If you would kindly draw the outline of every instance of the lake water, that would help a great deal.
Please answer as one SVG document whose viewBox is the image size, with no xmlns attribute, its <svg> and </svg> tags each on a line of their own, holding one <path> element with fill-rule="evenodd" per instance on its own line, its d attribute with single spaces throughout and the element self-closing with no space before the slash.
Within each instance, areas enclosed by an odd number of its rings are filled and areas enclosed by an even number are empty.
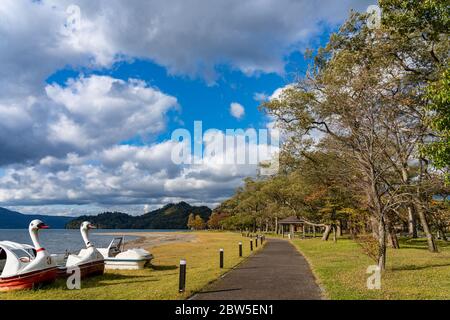
<svg viewBox="0 0 450 320">
<path fill-rule="evenodd" d="M 85 246 L 81 237 L 79 229 L 49 229 L 39 231 L 39 237 L 41 245 L 47 249 L 51 253 L 63 253 L 67 250 L 72 253 L 76 253 Z M 89 235 L 89 240 L 97 247 L 107 247 L 114 237 L 110 235 L 103 235 L 100 233 L 117 233 L 117 234 L 129 232 L 137 233 L 138 232 L 164 232 L 177 231 L 175 230 L 143 230 L 107 229 L 102 230 L 92 230 Z M 6 240 L 26 244 L 32 245 L 28 230 L 26 229 L 0 229 L 0 241 Z M 139 237 L 125 236 L 125 241 L 129 241 L 137 239 Z"/>
</svg>

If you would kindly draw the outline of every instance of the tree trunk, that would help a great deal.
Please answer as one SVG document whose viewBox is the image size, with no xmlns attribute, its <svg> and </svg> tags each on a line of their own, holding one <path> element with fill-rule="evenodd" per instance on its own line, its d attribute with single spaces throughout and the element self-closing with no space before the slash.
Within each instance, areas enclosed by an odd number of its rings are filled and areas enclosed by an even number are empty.
<svg viewBox="0 0 450 320">
<path fill-rule="evenodd" d="M 397 249 L 401 248 L 400 247 L 397 235 L 396 234 L 395 230 L 392 224 L 393 223 L 388 222 L 387 225 L 388 230 L 389 234 L 389 240 L 392 247 L 392 248 Z"/>
<path fill-rule="evenodd" d="M 408 213 L 408 230 L 409 236 L 413 238 L 417 238 L 417 224 L 416 213 L 414 209 L 413 199 L 410 200 L 412 200 L 410 204 L 409 203 L 407 207 Z M 410 178 L 408 172 L 408 164 L 406 160 L 402 165 L 402 180 L 406 187 L 410 184 Z"/>
<path fill-rule="evenodd" d="M 335 225 L 333 225 L 333 240 L 336 244 L 337 240 L 337 226 Z"/>
<path fill-rule="evenodd" d="M 417 226 L 416 215 L 414 210 L 414 206 L 410 204 L 407 209 L 408 209 L 408 232 L 410 237 L 412 238 L 416 238 L 418 237 L 417 232 Z"/>
<path fill-rule="evenodd" d="M 342 237 L 342 226 L 341 222 L 338 222 L 337 227 L 337 236 Z"/>
<path fill-rule="evenodd" d="M 377 221 L 377 219 L 372 216 L 370 218 L 372 233 L 374 238 L 377 239 L 379 238 L 378 232 L 379 224 Z"/>
<path fill-rule="evenodd" d="M 439 231 L 441 235 L 442 240 L 447 241 L 448 241 L 447 237 L 446 236 L 445 229 L 441 227 L 439 227 Z"/>
<path fill-rule="evenodd" d="M 316 236 L 316 228 L 317 227 L 313 226 L 313 238 L 317 237 Z"/>
<path fill-rule="evenodd" d="M 278 234 L 279 234 L 278 225 L 278 217 L 275 217 L 275 233 Z"/>
<path fill-rule="evenodd" d="M 428 246 L 428 250 L 431 252 L 438 252 L 437 247 L 430 229 L 425 213 L 420 203 L 416 203 L 415 208 L 418 215 L 420 219 L 421 224 L 427 239 Z"/>
<path fill-rule="evenodd" d="M 385 270 L 386 264 L 386 231 L 384 217 L 382 216 L 381 215 L 380 220 L 378 223 L 378 240 L 379 246 L 378 261 L 378 265 L 381 271 Z"/>
<path fill-rule="evenodd" d="M 324 241 L 328 241 L 331 231 L 331 225 L 326 225 L 325 230 L 323 234 L 322 239 Z"/>
</svg>

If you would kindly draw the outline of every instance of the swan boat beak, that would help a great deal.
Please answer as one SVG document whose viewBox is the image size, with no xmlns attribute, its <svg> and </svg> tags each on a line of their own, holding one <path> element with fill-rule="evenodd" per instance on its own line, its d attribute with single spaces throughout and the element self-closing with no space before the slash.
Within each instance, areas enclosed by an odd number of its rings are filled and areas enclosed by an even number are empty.
<svg viewBox="0 0 450 320">
<path fill-rule="evenodd" d="M 44 223 L 40 223 L 39 225 L 38 223 L 38 228 L 41 229 L 49 229 L 50 227 Z"/>
</svg>

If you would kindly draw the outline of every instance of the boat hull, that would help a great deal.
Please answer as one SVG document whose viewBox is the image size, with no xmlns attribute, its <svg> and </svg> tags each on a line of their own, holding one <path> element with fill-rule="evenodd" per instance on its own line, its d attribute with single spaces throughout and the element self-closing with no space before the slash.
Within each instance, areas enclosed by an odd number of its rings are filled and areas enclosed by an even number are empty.
<svg viewBox="0 0 450 320">
<path fill-rule="evenodd" d="M 0 278 L 0 291 L 7 291 L 18 290 L 31 289 L 35 288 L 40 285 L 45 284 L 51 283 L 56 279 L 57 275 L 57 267 L 36 271 L 20 275 L 10 277 Z"/>
<path fill-rule="evenodd" d="M 143 259 L 139 260 L 127 259 L 122 259 L 109 258 L 105 259 L 105 268 L 107 269 L 118 270 L 139 270 L 144 269 L 146 265 L 150 263 L 151 259 Z"/>
<path fill-rule="evenodd" d="M 104 274 L 105 266 L 105 262 L 102 260 L 98 261 L 96 261 L 82 264 L 78 266 L 75 266 L 81 269 L 80 270 L 80 275 L 81 279 L 87 278 L 88 277 L 102 275 Z M 68 274 L 67 271 L 67 267 L 58 267 L 58 278 L 68 278 L 74 272 L 72 272 Z M 71 267 L 72 269 L 76 267 L 72 267 Z"/>
</svg>

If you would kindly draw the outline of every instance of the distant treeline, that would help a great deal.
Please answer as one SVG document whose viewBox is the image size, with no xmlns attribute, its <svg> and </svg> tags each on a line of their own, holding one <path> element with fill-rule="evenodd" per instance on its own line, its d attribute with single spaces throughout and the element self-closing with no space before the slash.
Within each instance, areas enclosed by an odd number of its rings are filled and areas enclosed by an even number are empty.
<svg viewBox="0 0 450 320">
<path fill-rule="evenodd" d="M 119 212 L 108 212 L 102 213 L 96 216 L 81 216 L 73 220 L 66 224 L 66 228 L 71 229 L 79 228 L 79 227 L 82 222 L 87 220 L 94 224 L 99 228 L 108 229 L 186 229 L 189 215 L 192 214 L 199 215 L 203 220 L 208 220 L 211 213 L 211 209 L 205 206 L 196 207 L 183 202 L 176 204 L 169 204 L 159 209 L 152 211 L 140 216 L 132 216 L 128 214 Z"/>
</svg>

